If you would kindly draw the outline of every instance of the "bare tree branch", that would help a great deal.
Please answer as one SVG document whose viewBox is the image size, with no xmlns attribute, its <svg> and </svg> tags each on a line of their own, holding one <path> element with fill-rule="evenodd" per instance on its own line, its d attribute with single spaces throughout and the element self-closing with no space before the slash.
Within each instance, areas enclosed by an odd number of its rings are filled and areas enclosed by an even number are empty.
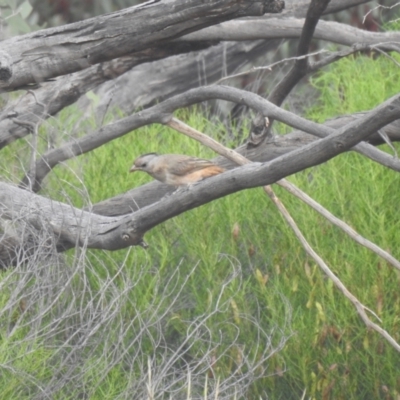
<svg viewBox="0 0 400 400">
<path fill-rule="evenodd" d="M 215 80 L 225 73 L 230 73 L 247 61 L 256 58 L 272 47 L 275 42 L 263 42 L 259 41 L 248 43 L 226 43 L 209 48 L 196 58 L 191 54 L 174 58 L 163 59 L 157 64 L 146 65 L 142 68 L 135 68 L 129 76 L 124 73 L 134 66 L 156 58 L 166 57 L 167 53 L 172 54 L 176 46 L 165 46 L 157 52 L 145 51 L 96 65 L 81 71 L 60 77 L 54 81 L 42 83 L 35 91 L 36 95 L 40 102 L 47 105 L 47 114 L 37 104 L 32 96 L 27 94 L 21 97 L 6 107 L 0 115 L 0 149 L 30 133 L 24 126 L 15 125 L 13 118 L 33 123 L 41 123 L 46 119 L 78 100 L 82 95 L 108 80 L 112 80 L 110 87 L 106 87 L 98 93 L 100 104 L 99 109 L 104 109 L 106 104 L 110 104 L 110 98 L 112 107 L 122 107 L 121 101 L 125 100 L 122 109 L 129 113 L 181 92 Z M 192 50 L 200 48 L 200 43 L 188 44 L 183 43 L 183 48 L 188 47 Z M 201 66 L 203 62 L 208 67 L 203 70 Z M 122 75 L 121 80 L 115 81 L 115 78 Z M 118 96 L 113 95 L 118 92 Z"/>
<path fill-rule="evenodd" d="M 0 115 L 0 149 L 15 140 L 29 133 L 24 127 L 15 125 L 10 116 L 32 123 L 40 122 L 76 101 L 85 93 L 106 81 L 121 75 L 136 65 L 153 60 L 167 57 L 167 55 L 195 50 L 223 40 L 287 39 L 300 37 L 304 20 L 291 18 L 287 19 L 268 18 L 230 21 L 192 33 L 176 40 L 178 45 L 157 47 L 90 67 L 82 71 L 61 77 L 55 81 L 45 82 L 36 90 L 36 94 L 42 103 L 47 105 L 48 113 L 43 113 L 43 107 L 38 107 L 31 95 L 26 95 L 9 105 Z M 227 73 L 230 74 L 240 64 L 239 60 L 244 56 L 252 58 L 271 47 L 275 42 L 239 46 L 232 43 L 220 44 L 200 53 L 209 67 L 204 70 L 203 82 L 193 78 L 193 73 L 197 74 L 197 67 L 192 57 L 179 58 L 179 69 L 166 59 L 159 61 L 154 67 L 148 66 L 142 70 L 147 72 L 149 68 L 156 68 L 157 79 L 153 85 L 151 78 L 142 78 L 140 69 L 134 71 L 135 82 L 146 80 L 146 87 L 128 82 L 127 74 L 120 82 L 113 82 L 109 89 L 105 88 L 101 91 L 99 108 L 110 102 L 110 92 L 115 92 L 115 85 L 121 85 L 119 96 L 112 99 L 112 104 L 122 107 L 129 113 L 134 109 L 143 107 L 189 89 L 199 86 L 203 83 L 212 83 L 222 75 L 223 62 L 219 66 L 212 64 L 218 59 L 217 54 L 226 54 Z M 374 45 L 379 45 L 379 49 L 386 51 L 398 51 L 399 32 L 370 32 L 332 21 L 319 20 L 313 38 L 325 40 L 344 45 L 353 46 L 353 49 L 332 54 L 323 60 L 310 65 L 309 73 L 354 52 L 374 49 Z M 232 77 L 236 77 L 271 67 L 267 66 L 250 69 Z M 129 98 L 120 95 L 124 88 L 133 86 L 134 91 L 129 90 Z M 169 84 L 159 85 L 160 80 Z M 247 48 L 251 45 L 255 50 Z M 186 76 L 182 78 L 182 70 Z"/>
<path fill-rule="evenodd" d="M 268 39 L 296 39 L 300 37 L 305 21 L 304 19 L 290 18 L 279 18 L 268 16 L 265 17 L 252 19 L 241 19 L 229 21 L 194 32 L 175 40 L 176 41 L 189 41 L 193 42 L 202 41 L 234 41 Z M 396 31 L 382 32 L 372 32 L 360 29 L 346 24 L 333 21 L 326 21 L 320 19 L 314 31 L 313 39 L 323 40 L 334 43 L 348 46 L 352 46 L 356 43 L 365 44 L 379 44 L 383 46 L 395 46 L 399 43 L 400 33 Z"/>
<path fill-rule="evenodd" d="M 218 98 L 246 105 L 256 110 L 265 117 L 276 119 L 296 128 L 320 137 L 325 137 L 335 132 L 332 129 L 297 116 L 272 104 L 266 100 L 255 94 L 230 87 L 218 86 L 212 86 L 192 90 L 167 100 L 162 103 L 103 127 L 81 138 L 67 143 L 60 148 L 49 150 L 36 164 L 36 181 L 33 187 L 33 191 L 38 191 L 44 178 L 52 168 L 62 162 L 90 151 L 114 139 L 142 126 L 152 123 L 166 123 L 171 119 L 173 111 L 184 106 L 195 104 L 202 101 Z M 377 149 L 364 143 L 356 145 L 356 150 L 382 164 L 400 171 L 400 161 Z M 28 172 L 27 176 L 21 181 L 21 186 L 25 187 L 29 183 L 28 175 L 33 173 Z"/>
<path fill-rule="evenodd" d="M 347 125 L 328 137 L 311 143 L 297 150 L 264 164 L 253 163 L 208 179 L 178 193 L 174 193 L 161 201 L 139 210 L 134 213 L 119 217 L 103 217 L 46 199 L 32 193 L 4 183 L 0 183 L 0 212 L 3 218 L 21 218 L 34 227 L 39 227 L 45 220 L 59 242 L 58 247 L 62 249 L 84 244 L 91 248 L 101 248 L 111 250 L 144 243 L 142 238 L 146 231 L 167 220 L 186 211 L 216 199 L 247 188 L 269 185 L 291 174 L 321 163 L 347 150 L 372 133 L 393 120 L 400 118 L 400 95 L 397 95 L 368 113 L 363 117 Z"/>
<path fill-rule="evenodd" d="M 152 1 L 109 14 L 100 16 L 64 26 L 42 30 L 2 41 L 0 49 L 13 59 L 13 77 L 0 83 L 2 90 L 14 90 L 30 84 L 44 81 L 53 77 L 78 71 L 99 63 L 159 45 L 165 42 L 201 28 L 233 18 L 248 16 L 258 16 L 268 12 L 280 12 L 284 6 L 284 2 L 280 0 L 235 1 L 231 0 L 221 0 L 210 2 L 203 2 L 199 0 L 173 0 L 175 1 L 152 2 Z"/>
</svg>

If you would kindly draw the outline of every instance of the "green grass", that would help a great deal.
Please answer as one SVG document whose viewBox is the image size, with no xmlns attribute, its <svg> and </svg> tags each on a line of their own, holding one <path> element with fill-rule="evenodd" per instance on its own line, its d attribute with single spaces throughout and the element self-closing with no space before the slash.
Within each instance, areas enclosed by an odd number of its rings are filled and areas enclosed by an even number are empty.
<svg viewBox="0 0 400 400">
<path fill-rule="evenodd" d="M 237 361 L 244 350 L 256 360 L 266 348 L 256 347 L 258 330 L 247 318 L 251 315 L 266 332 L 277 326 L 283 330 L 272 339 L 275 344 L 282 335 L 291 336 L 283 350 L 275 354 L 257 371 L 264 376 L 253 383 L 247 398 L 298 399 L 306 389 L 306 398 L 349 399 L 396 398 L 400 390 L 400 355 L 376 333 L 367 330 L 349 301 L 342 296 L 304 251 L 281 217 L 261 189 L 253 189 L 226 197 L 179 216 L 153 229 L 144 239 L 151 245 L 147 252 L 141 248 L 113 252 L 89 251 L 86 257 L 92 267 L 85 270 L 84 275 L 93 293 L 103 291 L 105 283 L 115 275 L 115 289 L 123 290 L 127 281 L 134 283 L 121 308 L 121 321 L 133 321 L 132 330 L 141 328 L 135 317 L 140 313 L 151 322 L 152 309 L 167 313 L 162 320 L 164 337 L 171 343 L 180 343 L 193 328 L 192 321 L 202 316 L 219 356 L 209 377 L 210 381 L 234 375 Z M 348 152 L 327 163 L 294 175 L 291 180 L 332 212 L 396 257 L 400 258 L 397 210 L 399 175 L 356 154 Z M 151 151 L 180 153 L 209 158 L 214 154 L 193 141 L 162 126 L 154 125 L 133 132 L 88 154 L 56 167 L 46 180 L 45 194 L 78 207 L 103 200 L 149 181 L 149 176 L 140 173 L 129 174 L 128 170 L 137 155 Z M 400 342 L 400 314 L 399 273 L 369 251 L 357 245 L 313 211 L 277 187 L 276 192 L 291 213 L 309 241 L 351 292 L 382 318 L 382 326 Z M 343 60 L 313 80 L 321 92 L 320 101 L 308 116 L 320 121 L 332 116 L 371 108 L 400 89 L 397 67 L 385 58 L 359 57 Z M 106 342 L 97 348 L 80 368 L 82 373 L 79 383 L 90 395 L 90 399 L 115 398 L 139 376 L 140 368 L 115 365 L 103 376 L 111 350 Z M 13 358 L 12 365 L 45 385 L 50 380 L 53 350 L 46 341 L 29 339 L 16 353 L 16 344 L 25 336 L 22 329 L 6 339 L 5 324 L 1 323 L 1 365 Z M 29 153 L 22 143 L 15 143 L 4 151 L 0 170 L 5 179 L 16 181 L 21 171 L 20 159 L 10 162 L 16 154 Z M 19 374 L 1 369 L 0 389 L 2 393 L 14 393 L 13 399 L 26 399 Z M 211 124 L 196 111 L 180 113 L 181 118 L 196 128 L 221 139 L 221 127 Z M 144 366 L 150 353 L 162 358 L 153 345 L 158 331 L 151 329 L 141 342 Z M 207 342 L 199 340 L 192 343 L 187 357 L 196 358 L 206 350 Z M 59 123 L 66 132 L 76 121 L 65 110 Z M 60 389 L 55 398 L 77 398 L 72 385 Z M 112 304 L 113 292 L 109 290 L 101 301 L 105 306 Z M 66 257 L 72 265 L 76 253 L 70 249 Z M 169 301 L 179 290 L 179 295 L 171 310 Z M 80 287 L 83 277 L 78 275 L 72 285 Z M 2 294 L 1 304 L 6 306 L 9 294 Z M 127 331 L 125 339 L 127 343 L 136 337 Z M 287 302 L 291 307 L 290 328 Z M 232 233 L 235 226 L 240 229 L 237 235 Z M 126 265 L 119 273 L 119 265 Z M 210 319 L 203 317 L 212 312 Z"/>
<path fill-rule="evenodd" d="M 311 82 L 320 92 L 320 97 L 315 106 L 308 112 L 308 116 L 319 122 L 323 122 L 328 118 L 339 115 L 368 110 L 375 107 L 382 102 L 392 96 L 398 93 L 400 85 L 400 78 L 398 72 L 398 67 L 395 63 L 400 61 L 400 55 L 392 52 L 391 57 L 396 61 L 392 61 L 382 56 L 378 56 L 375 54 L 361 56 L 357 55 L 344 58 L 327 71 L 322 71 L 311 78 Z"/>
</svg>

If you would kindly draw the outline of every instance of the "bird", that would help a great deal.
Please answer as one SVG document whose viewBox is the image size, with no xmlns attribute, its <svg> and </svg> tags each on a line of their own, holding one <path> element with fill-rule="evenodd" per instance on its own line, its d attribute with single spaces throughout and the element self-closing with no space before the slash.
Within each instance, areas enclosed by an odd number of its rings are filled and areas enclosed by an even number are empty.
<svg viewBox="0 0 400 400">
<path fill-rule="evenodd" d="M 196 182 L 221 173 L 225 171 L 225 169 L 215 164 L 210 160 L 193 157 L 185 155 L 173 154 L 146 153 L 136 158 L 129 172 L 142 171 L 147 173 L 157 180 L 164 183 L 178 187 L 192 184 Z"/>
</svg>

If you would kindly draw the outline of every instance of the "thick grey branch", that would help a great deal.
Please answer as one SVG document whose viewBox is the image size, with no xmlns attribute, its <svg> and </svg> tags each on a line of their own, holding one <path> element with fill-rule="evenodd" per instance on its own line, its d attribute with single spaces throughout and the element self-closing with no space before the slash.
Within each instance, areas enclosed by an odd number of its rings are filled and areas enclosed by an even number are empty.
<svg viewBox="0 0 400 400">
<path fill-rule="evenodd" d="M 300 37 L 305 20 L 298 18 L 279 18 L 267 16 L 260 18 L 229 21 L 186 35 L 175 41 L 201 41 L 224 40 L 235 41 L 265 39 L 294 39 Z M 372 32 L 353 27 L 346 24 L 332 21 L 319 20 L 315 30 L 313 38 L 344 45 L 351 46 L 356 43 L 370 44 L 395 45 L 400 41 L 400 33 L 395 31 L 391 32 Z M 388 51 L 389 48 L 382 47 Z"/>
<path fill-rule="evenodd" d="M 0 115 L 0 149 L 6 146 L 12 142 L 29 134 L 28 130 L 22 126 L 14 123 L 12 116 L 24 121 L 34 123 L 42 122 L 50 116 L 54 115 L 65 107 L 75 102 L 85 93 L 95 88 L 105 81 L 112 79 L 111 86 L 103 87 L 98 94 L 100 103 L 100 110 L 108 106 L 121 108 L 129 114 L 136 110 L 163 100 L 173 95 L 203 84 L 215 81 L 225 74 L 230 73 L 243 64 L 259 56 L 274 46 L 275 41 L 253 41 L 249 43 L 237 43 L 231 42 L 213 46 L 202 52 L 197 57 L 193 57 L 193 53 L 168 58 L 133 70 L 131 74 L 125 74 L 131 67 L 155 58 L 164 57 L 179 48 L 185 48 L 189 43 L 182 42 L 157 51 L 146 51 L 99 64 L 78 72 L 60 77 L 54 81 L 42 83 L 35 91 L 37 99 L 42 103 L 47 105 L 47 112 L 37 104 L 34 97 L 30 94 L 26 94 L 8 106 Z M 202 42 L 190 43 L 189 48 L 193 50 L 198 48 Z M 113 79 L 121 75 L 117 81 Z M 203 68 L 203 62 L 207 67 Z"/>
<path fill-rule="evenodd" d="M 168 41 L 196 30 L 230 19 L 247 16 L 259 16 L 269 12 L 280 12 L 284 6 L 284 2 L 280 0 L 245 0 L 241 1 L 229 0 L 205 1 L 197 0 L 166 0 L 162 1 L 152 1 L 113 13 L 55 28 L 46 29 L 5 40 L 1 43 L 0 50 L 8 54 L 13 60 L 13 80 L 0 82 L 0 88 L 10 90 L 58 76 L 82 70 L 95 64 L 164 44 Z"/>
<path fill-rule="evenodd" d="M 134 235 L 131 226 L 131 219 L 127 217 L 112 217 L 96 216 L 90 213 L 59 202 L 48 199 L 5 183 L 0 183 L 0 218 L 15 221 L 21 220 L 39 230 L 45 225 L 57 238 L 59 249 L 65 249 L 75 245 L 80 246 L 87 246 L 91 248 L 99 248 L 111 250 L 125 247 L 129 244 L 123 239 L 124 231 L 130 231 L 130 244 L 140 244 L 140 238 Z"/>
<path fill-rule="evenodd" d="M 128 113 L 135 109 L 144 107 L 186 90 L 199 86 L 204 82 L 211 83 L 219 79 L 224 72 L 231 74 L 240 64 L 240 60 L 250 60 L 259 55 L 262 50 L 266 51 L 277 42 L 266 43 L 238 44 L 231 42 L 211 47 L 199 54 L 207 67 L 198 72 L 200 60 L 189 57 L 179 57 L 179 64 L 176 59 L 165 59 L 154 64 L 146 65 L 145 69 L 136 69 L 132 71 L 132 78 L 125 72 L 136 65 L 179 52 L 196 49 L 217 41 L 241 41 L 245 40 L 299 38 L 304 24 L 304 19 L 282 19 L 266 17 L 261 18 L 230 21 L 192 33 L 176 40 L 182 47 L 170 45 L 162 48 L 154 48 L 128 56 L 94 66 L 81 71 L 58 78 L 55 82 L 45 82 L 35 91 L 38 99 L 48 107 L 45 114 L 43 107 L 39 107 L 32 96 L 28 94 L 9 105 L 0 115 L 0 149 L 8 144 L 30 133 L 24 127 L 15 124 L 7 115 L 12 115 L 35 124 L 78 100 L 81 95 L 108 80 L 124 74 L 120 81 L 115 82 L 101 90 L 100 107 L 104 107 L 112 100 L 111 104 L 123 108 Z M 400 32 L 370 32 L 339 23 L 319 20 L 313 38 L 350 46 L 359 43 L 366 45 L 378 45 L 381 50 L 396 50 L 400 41 Z M 157 79 L 142 78 L 143 71 L 154 70 Z M 117 85 L 121 85 L 118 96 L 111 95 Z M 348 54 L 333 55 L 331 62 Z M 322 65 L 312 65 L 312 72 Z M 137 84 L 145 80 L 147 85 Z M 223 70 L 224 64 L 228 70 Z"/>
<path fill-rule="evenodd" d="M 304 169 L 321 163 L 345 151 L 377 130 L 400 117 L 400 95 L 397 95 L 361 118 L 347 125 L 336 133 L 328 137 L 309 144 L 264 164 L 252 164 L 236 169 L 206 180 L 184 191 L 172 195 L 159 202 L 135 212 L 137 232 L 142 232 L 160 223 L 160 219 L 164 221 L 187 210 L 231 193 L 248 188 L 270 184 L 289 175 Z M 164 210 L 160 212 L 159 206 Z"/>
<path fill-rule="evenodd" d="M 184 190 L 175 193 L 161 201 L 127 215 L 118 217 L 105 217 L 89 213 L 42 197 L 4 183 L 0 183 L 0 212 L 3 218 L 14 220 L 21 218 L 32 225 L 39 227 L 46 223 L 49 229 L 53 231 L 59 244 L 59 249 L 65 249 L 75 245 L 112 250 L 142 243 L 142 237 L 146 231 L 168 219 L 213 200 L 244 189 L 271 184 L 291 174 L 324 162 L 354 146 L 380 128 L 400 117 L 400 95 L 397 95 L 359 119 L 352 122 L 328 137 L 311 143 L 302 148 L 263 164 L 255 163 L 238 168 L 208 179 Z"/>
</svg>

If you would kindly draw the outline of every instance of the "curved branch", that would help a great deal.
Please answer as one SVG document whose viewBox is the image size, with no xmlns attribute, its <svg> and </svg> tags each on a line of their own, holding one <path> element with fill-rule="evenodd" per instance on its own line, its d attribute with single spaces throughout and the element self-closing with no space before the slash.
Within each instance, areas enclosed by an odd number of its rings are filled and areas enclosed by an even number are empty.
<svg viewBox="0 0 400 400">
<path fill-rule="evenodd" d="M 132 220 L 128 217 L 106 217 L 98 215 L 95 216 L 89 212 L 78 209 L 66 204 L 51 200 L 8 184 L 0 182 L 0 215 L 4 218 L 15 221 L 19 220 L 41 231 L 44 224 L 56 239 L 59 251 L 72 247 L 86 245 L 91 248 L 99 248 L 111 250 L 126 247 L 123 237 L 124 230 L 131 230 Z M 142 238 L 138 236 L 133 237 L 133 232 L 131 231 L 131 238 L 132 244 L 140 244 Z"/>
<path fill-rule="evenodd" d="M 143 244 L 142 238 L 146 231 L 163 222 L 186 211 L 232 193 L 249 188 L 268 185 L 294 173 L 321 163 L 345 151 L 389 122 L 400 118 L 400 95 L 397 95 L 367 114 L 362 118 L 345 126 L 336 133 L 326 138 L 316 141 L 266 163 L 252 163 L 205 180 L 165 198 L 158 202 L 127 215 L 116 217 L 104 217 L 44 198 L 35 194 L 0 182 L 0 215 L 11 220 L 21 218 L 34 227 L 46 224 L 55 236 L 60 250 L 84 244 L 89 247 L 113 250 L 133 245 Z"/>
<path fill-rule="evenodd" d="M 193 42 L 200 41 L 236 41 L 266 39 L 296 39 L 300 37 L 305 21 L 304 19 L 296 18 L 278 18 L 269 16 L 250 20 L 242 19 L 226 22 L 191 33 L 174 41 L 189 41 Z M 372 32 L 353 27 L 346 24 L 332 21 L 319 20 L 314 32 L 313 38 L 347 46 L 351 46 L 356 43 L 368 44 L 370 45 L 379 44 L 390 47 L 384 50 L 390 50 L 400 42 L 400 34 L 398 31 L 384 32 Z"/>
<path fill-rule="evenodd" d="M 309 133 L 318 137 L 325 137 L 336 132 L 332 128 L 309 121 L 274 105 L 256 94 L 230 87 L 220 86 L 212 86 L 191 90 L 183 94 L 176 96 L 148 109 L 105 126 L 91 133 L 80 139 L 72 141 L 59 148 L 48 151 L 36 164 L 36 180 L 33 186 L 33 191 L 38 191 L 45 176 L 57 165 L 62 162 L 90 151 L 139 127 L 153 123 L 165 123 L 170 120 L 172 112 L 179 108 L 215 98 L 244 104 L 254 109 L 264 116 L 279 120 L 293 127 Z M 393 169 L 400 170 L 400 161 L 377 149 L 365 143 L 360 143 L 354 148 L 359 152 Z M 28 172 L 27 176 L 22 180 L 21 185 L 25 187 L 30 183 L 27 177 L 34 174 Z"/>
</svg>

